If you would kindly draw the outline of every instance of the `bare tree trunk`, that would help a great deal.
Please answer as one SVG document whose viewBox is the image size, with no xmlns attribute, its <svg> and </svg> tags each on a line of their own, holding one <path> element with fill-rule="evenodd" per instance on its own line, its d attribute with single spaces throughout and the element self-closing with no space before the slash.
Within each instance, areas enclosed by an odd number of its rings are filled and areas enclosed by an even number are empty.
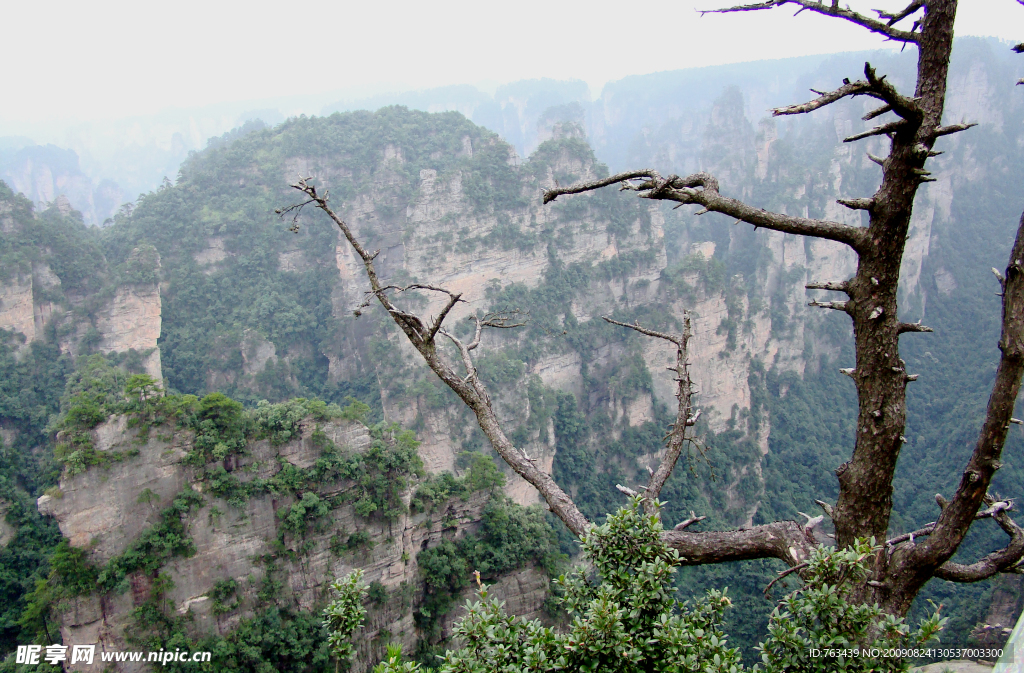
<svg viewBox="0 0 1024 673">
<path fill-rule="evenodd" d="M 883 161 L 883 182 L 871 200 L 868 238 L 859 249 L 858 271 L 848 286 L 849 300 L 845 308 L 853 319 L 856 348 L 856 368 L 852 376 L 857 388 L 859 406 L 855 447 L 852 458 L 837 470 L 840 491 L 834 515 L 837 543 L 845 548 L 861 538 L 885 539 L 892 506 L 892 480 L 902 444 L 906 418 L 906 387 L 908 380 L 904 362 L 899 356 L 900 325 L 897 314 L 897 294 L 900 269 L 917 188 L 926 176 L 924 166 L 934 144 L 943 111 L 947 72 L 952 46 L 952 29 L 957 0 L 931 0 L 922 23 L 917 89 L 914 93 L 918 109 L 891 135 L 891 154 Z"/>
</svg>

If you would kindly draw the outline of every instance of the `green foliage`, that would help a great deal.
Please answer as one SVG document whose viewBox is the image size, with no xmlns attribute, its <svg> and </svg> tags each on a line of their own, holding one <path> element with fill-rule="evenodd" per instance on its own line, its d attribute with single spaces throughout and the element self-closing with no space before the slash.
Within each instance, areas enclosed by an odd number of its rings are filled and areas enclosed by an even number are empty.
<svg viewBox="0 0 1024 673">
<path fill-rule="evenodd" d="M 71 358 L 61 354 L 50 329 L 46 334 L 46 339 L 33 341 L 19 351 L 20 341 L 9 332 L 0 330 L 0 425 L 14 436 L 10 443 L 0 437 L 0 516 L 14 532 L 14 536 L 0 550 L 0 659 L 17 645 L 36 641 L 37 633 L 45 634 L 48 626 L 48 602 L 31 599 L 37 586 L 49 573 L 48 560 L 61 538 L 56 522 L 38 512 L 35 499 L 56 483 L 59 468 L 49 451 L 35 449 L 46 445 L 49 419 L 58 413 L 66 379 L 72 368 Z M 0 234 L 0 276 L 16 269 L 5 266 L 3 254 L 5 236 Z M 0 200 L 4 200 L 5 185 L 0 181 Z"/>
<path fill-rule="evenodd" d="M 455 541 L 444 539 L 436 546 L 418 553 L 417 561 L 425 586 L 425 597 L 416 616 L 418 622 L 427 632 L 429 638 L 437 639 L 437 620 L 452 609 L 456 595 L 468 584 L 470 571 L 479 571 L 483 577 L 490 579 L 533 562 L 554 574 L 565 560 L 559 552 L 557 536 L 539 508 L 524 508 L 500 495 L 494 495 L 483 511 L 478 531 Z"/>
<path fill-rule="evenodd" d="M 230 599 L 236 596 L 237 582 L 233 579 L 221 579 L 214 583 L 213 588 L 206 594 L 212 601 L 211 611 L 215 615 L 221 615 L 236 610 L 239 606 L 238 601 L 229 604 Z"/>
<path fill-rule="evenodd" d="M 413 662 L 403 661 L 402 648 L 401 644 L 396 644 L 392 643 L 387 646 L 385 659 L 372 669 L 372 673 L 415 673 L 423 670 L 419 663 Z"/>
<path fill-rule="evenodd" d="M 125 262 L 117 268 L 119 279 L 122 284 L 133 285 L 153 285 L 159 282 L 159 271 L 160 265 L 159 254 L 154 246 L 147 244 L 143 244 L 131 251 Z"/>
<path fill-rule="evenodd" d="M 278 518 L 282 519 L 281 524 L 282 531 L 290 532 L 294 537 L 300 538 L 305 536 L 311 529 L 319 531 L 323 526 L 323 521 L 330 511 L 330 506 L 328 502 L 322 499 L 312 492 L 305 492 L 300 500 L 289 507 L 284 507 L 278 510 L 277 514 Z"/>
<path fill-rule="evenodd" d="M 355 630 L 362 625 L 366 612 L 362 604 L 368 588 L 361 584 L 362 571 L 358 569 L 335 581 L 331 586 L 333 599 L 323 612 L 325 628 L 330 632 L 327 642 L 331 655 L 342 661 L 347 661 L 355 650 L 350 639 Z"/>
<path fill-rule="evenodd" d="M 210 635 L 199 638 L 194 637 L 191 614 L 178 615 L 159 591 L 166 591 L 166 583 L 159 579 L 152 584 L 150 599 L 134 610 L 132 622 L 126 630 L 128 642 L 139 649 L 150 651 L 169 650 L 210 651 L 212 664 L 217 671 L 230 671 L 240 673 L 271 673 L 276 670 L 291 673 L 335 673 L 335 667 L 331 662 L 327 643 L 328 633 L 319 614 L 270 605 L 251 617 L 241 619 L 236 628 L 226 635 Z M 196 664 L 189 662 L 169 662 L 159 668 L 174 673 L 187 673 L 197 670 Z M 212 665 L 208 664 L 198 668 L 204 671 Z M 224 593 L 228 594 L 230 587 L 224 584 Z"/>
<path fill-rule="evenodd" d="M 391 521 L 407 511 L 402 495 L 409 483 L 408 478 L 422 474 L 422 462 L 417 453 L 418 442 L 413 431 L 401 429 L 396 423 L 387 426 L 379 425 L 371 429 L 373 440 L 369 448 L 363 453 L 348 458 L 338 469 L 339 477 L 355 480 L 355 507 L 358 514 L 363 517 L 378 516 Z"/>
<path fill-rule="evenodd" d="M 271 404 L 264 400 L 260 401 L 250 417 L 258 429 L 255 439 L 268 438 L 274 446 L 282 444 L 300 436 L 300 422 L 309 416 L 318 421 L 326 421 L 338 416 L 353 421 L 359 410 L 346 412 L 336 405 L 329 405 L 321 400 L 309 400 L 302 397 L 275 404 Z"/>
<path fill-rule="evenodd" d="M 18 432 L 17 446 L 25 448 L 42 445 L 46 440 L 45 430 L 51 416 L 58 413 L 67 378 L 73 369 L 72 358 L 61 353 L 59 346 L 50 339 L 32 341 L 19 352 L 20 340 L 11 332 L 0 330 L 0 417 L 5 427 Z M 26 464 L 23 456 L 7 456 L 6 460 L 15 461 L 10 464 L 28 484 L 35 484 L 41 473 Z"/>
<path fill-rule="evenodd" d="M 90 571 L 82 564 L 77 564 L 76 550 L 70 549 L 62 539 L 55 523 L 40 516 L 31 499 L 21 496 L 6 513 L 6 522 L 16 526 L 17 534 L 0 552 L 0 653 L 12 650 L 18 644 L 41 642 L 53 626 L 50 614 L 50 607 L 54 601 L 68 595 L 79 595 L 90 582 Z M 59 574 L 56 587 L 50 588 L 47 577 L 53 575 L 55 566 L 67 575 L 66 586 Z"/>
<path fill-rule="evenodd" d="M 243 406 L 238 402 L 229 398 L 221 393 L 212 393 L 199 400 L 195 416 L 189 419 L 196 434 L 192 450 L 187 459 L 191 464 L 202 465 L 211 460 L 220 460 L 231 454 L 241 452 L 246 444 L 246 419 Z"/>
<path fill-rule="evenodd" d="M 371 602 L 379 606 L 384 604 L 387 599 L 387 591 L 383 584 L 375 580 L 369 586 L 367 595 Z"/>
<path fill-rule="evenodd" d="M 131 412 L 142 412 L 147 410 L 163 392 L 158 381 L 148 374 L 133 374 L 126 382 L 124 388 L 124 394 L 128 401 L 126 409 Z"/>
<path fill-rule="evenodd" d="M 157 382 L 147 375 L 130 375 L 103 355 L 96 354 L 79 358 L 74 373 L 68 377 L 65 391 L 61 401 L 61 414 L 51 426 L 56 432 L 55 457 L 65 468 L 69 477 L 96 466 L 104 466 L 134 455 L 134 451 L 95 451 L 90 431 L 113 414 L 132 412 L 142 413 L 155 404 L 160 392 Z"/>
<path fill-rule="evenodd" d="M 345 420 L 362 423 L 366 424 L 368 415 L 371 411 L 370 406 L 351 396 L 346 396 L 345 399 L 349 404 L 342 409 L 339 417 Z"/>
<path fill-rule="evenodd" d="M 469 495 L 478 491 L 499 489 L 505 485 L 505 477 L 495 464 L 494 460 L 486 454 L 475 452 L 462 452 L 459 457 L 469 461 L 469 467 L 463 477 L 456 477 L 447 471 L 438 475 L 428 474 L 418 487 L 411 500 L 410 506 L 413 511 L 428 512 L 454 497 L 465 500 Z"/>
<path fill-rule="evenodd" d="M 32 263 L 47 265 L 61 282 L 58 287 L 46 288 L 44 299 L 63 303 L 65 291 L 82 295 L 102 290 L 108 281 L 107 271 L 96 230 L 83 224 L 80 214 L 75 212 L 65 216 L 55 205 L 35 214 L 32 203 L 21 194 L 15 194 L 6 183 L 0 182 L 0 202 L 4 207 L 6 224 L 4 233 L 0 233 L 0 281 L 5 284 L 17 276 L 26 276 L 32 273 Z"/>
<path fill-rule="evenodd" d="M 901 657 L 830 655 L 829 650 L 875 650 L 879 652 L 921 648 L 934 639 L 947 621 L 936 611 L 913 631 L 901 618 L 884 613 L 878 606 L 858 603 L 853 596 L 856 587 L 870 577 L 873 560 L 881 548 L 861 540 L 856 546 L 842 550 L 820 547 L 813 552 L 804 576 L 805 586 L 786 596 L 772 613 L 768 628 L 769 638 L 759 648 L 767 673 L 792 671 L 822 673 L 837 671 L 893 672 L 910 670 L 911 662 Z"/>
</svg>

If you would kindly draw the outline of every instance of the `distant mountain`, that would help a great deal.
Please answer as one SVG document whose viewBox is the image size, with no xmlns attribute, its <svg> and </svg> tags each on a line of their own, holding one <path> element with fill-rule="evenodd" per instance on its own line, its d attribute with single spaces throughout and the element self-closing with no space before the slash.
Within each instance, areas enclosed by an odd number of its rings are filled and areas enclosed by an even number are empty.
<svg viewBox="0 0 1024 673">
<path fill-rule="evenodd" d="M 0 151 L 0 177 L 14 189 L 39 204 L 49 204 L 62 195 L 79 211 L 87 224 L 101 224 L 112 216 L 125 200 L 125 194 L 113 180 L 103 179 L 94 183 L 81 169 L 78 156 L 73 150 L 60 148 L 54 145 L 41 145 L 27 144 L 12 151 Z"/>
</svg>

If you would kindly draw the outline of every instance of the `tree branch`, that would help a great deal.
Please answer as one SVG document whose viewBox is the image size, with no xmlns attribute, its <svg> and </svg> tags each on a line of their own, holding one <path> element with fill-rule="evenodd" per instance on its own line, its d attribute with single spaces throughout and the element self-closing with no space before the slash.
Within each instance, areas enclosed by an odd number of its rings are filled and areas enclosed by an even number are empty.
<svg viewBox="0 0 1024 673">
<path fill-rule="evenodd" d="M 847 96 L 868 95 L 872 93 L 870 84 L 865 81 L 847 82 L 843 86 L 835 90 L 821 95 L 817 98 L 806 103 L 771 109 L 773 116 L 791 115 L 808 113 L 833 103 Z"/>
<path fill-rule="evenodd" d="M 803 562 L 787 569 L 779 572 L 777 576 L 768 583 L 763 592 L 764 597 L 768 600 L 770 590 L 775 583 L 789 575 L 805 568 L 809 565 L 807 562 Z"/>
<path fill-rule="evenodd" d="M 836 291 L 847 293 L 849 290 L 849 285 L 848 281 L 843 281 L 839 282 L 814 282 L 805 284 L 805 288 L 808 289 Z"/>
<path fill-rule="evenodd" d="M 634 171 L 616 174 L 608 178 L 580 183 L 574 185 L 566 188 L 559 188 L 545 191 L 543 198 L 543 205 L 553 201 L 560 195 L 567 194 L 574 194 L 599 189 L 617 183 L 623 183 L 625 189 L 626 181 L 639 178 L 649 178 L 657 173 L 650 169 L 641 169 Z"/>
<path fill-rule="evenodd" d="M 860 133 L 844 138 L 843 142 L 853 142 L 862 139 L 879 135 L 885 135 L 897 132 L 907 126 L 908 122 L 902 119 L 896 121 L 881 125 L 864 132 Z"/>
<path fill-rule="evenodd" d="M 826 302 L 810 301 L 807 306 L 817 307 L 840 311 L 849 313 L 848 304 L 846 301 L 830 301 Z"/>
<path fill-rule="evenodd" d="M 580 183 L 564 188 L 559 187 L 545 192 L 543 202 L 548 203 L 565 194 L 575 194 L 598 189 L 611 184 L 622 183 L 624 189 L 638 192 L 641 198 L 676 201 L 682 204 L 694 204 L 703 206 L 706 211 L 720 212 L 755 226 L 782 232 L 834 240 L 858 250 L 865 240 L 865 229 L 831 221 L 790 216 L 752 207 L 737 200 L 720 195 L 718 181 L 708 173 L 700 172 L 683 178 L 673 175 L 663 179 L 656 171 L 647 169 L 618 174 L 602 180 Z M 640 184 L 631 184 L 631 180 L 645 179 Z"/>
<path fill-rule="evenodd" d="M 850 209 L 857 210 L 863 210 L 870 211 L 875 205 L 875 200 L 872 198 L 859 198 L 855 199 L 837 199 L 836 202 Z"/>
<path fill-rule="evenodd" d="M 495 450 L 512 469 L 537 489 L 548 504 L 549 509 L 562 520 L 573 534 L 580 537 L 589 529 L 590 523 L 567 494 L 561 490 L 551 477 L 540 469 L 507 438 L 493 409 L 491 401 L 484 386 L 474 374 L 471 357 L 467 359 L 469 348 L 445 331 L 445 336 L 453 340 L 469 370 L 465 378 L 459 376 L 451 365 L 435 346 L 434 342 L 426 339 L 422 323 L 416 316 L 400 311 L 391 301 L 374 268 L 373 261 L 376 255 L 367 253 L 346 223 L 329 206 L 327 193 L 321 196 L 306 177 L 291 186 L 309 197 L 303 205 L 315 204 L 337 225 L 363 262 L 374 295 L 402 330 L 430 368 L 473 412 L 481 429 Z M 483 327 L 511 327 L 516 325 L 507 319 L 508 313 L 478 322 L 476 343 Z M 282 215 L 292 209 L 282 209 Z"/>
<path fill-rule="evenodd" d="M 905 9 L 898 13 L 894 14 L 880 10 L 873 10 L 878 14 L 880 19 L 887 20 L 887 25 L 891 26 L 906 18 L 917 11 L 921 9 L 925 6 L 923 0 L 914 0 Z"/>
<path fill-rule="evenodd" d="M 444 320 L 453 307 L 461 301 L 461 293 L 453 293 L 449 291 L 438 288 L 439 290 L 448 294 L 449 298 L 447 303 L 431 326 L 430 330 L 426 338 L 427 343 L 432 342 L 434 338 L 442 326 Z"/>
<path fill-rule="evenodd" d="M 945 126 L 940 126 L 935 129 L 932 134 L 934 138 L 935 138 L 960 132 L 971 128 L 978 125 L 976 123 L 962 123 Z"/>
<path fill-rule="evenodd" d="M 670 530 L 663 532 L 662 538 L 683 557 L 682 565 L 695 565 L 761 558 L 777 558 L 792 566 L 806 561 L 817 544 L 812 534 L 808 535 L 803 526 L 794 521 L 779 521 L 743 530 L 696 532 Z"/>
<path fill-rule="evenodd" d="M 696 417 L 692 413 L 692 384 L 688 369 L 688 361 L 687 346 L 692 334 L 690 315 L 684 311 L 683 320 L 684 326 L 681 335 L 667 334 L 642 327 L 637 321 L 632 324 L 620 322 L 604 316 L 605 322 L 629 328 L 647 336 L 668 341 L 676 346 L 676 365 L 673 369 L 676 373 L 678 409 L 676 419 L 670 430 L 666 452 L 657 469 L 651 473 L 644 495 L 644 506 L 647 513 L 653 515 L 658 513 L 657 501 L 664 484 L 672 473 L 685 443 L 689 440 L 686 429 L 696 423 Z"/>
<path fill-rule="evenodd" d="M 909 323 L 901 322 L 898 324 L 897 331 L 900 334 L 911 332 L 929 333 L 934 332 L 933 328 L 922 325 L 919 321 L 915 323 Z"/>
<path fill-rule="evenodd" d="M 906 43 L 919 43 L 919 34 L 913 31 L 906 31 L 895 28 L 890 24 L 879 21 L 853 11 L 847 8 L 839 8 L 837 1 L 830 5 L 813 0 L 766 0 L 762 2 L 713 10 L 700 10 L 701 15 L 712 13 L 727 13 L 745 11 L 758 11 L 791 4 L 799 5 L 802 11 L 808 10 L 820 14 L 846 20 L 866 28 L 871 31 L 885 36 L 890 39 Z"/>
<path fill-rule="evenodd" d="M 942 511 L 932 535 L 912 553 L 910 561 L 916 565 L 940 567 L 955 553 L 985 498 L 994 473 L 1001 466 L 1000 459 L 1024 372 L 1024 216 L 1022 216 L 1004 277 L 1002 329 L 999 344 L 1001 355 L 983 426 L 974 450 L 953 497 Z"/>
<path fill-rule="evenodd" d="M 693 524 L 706 519 L 706 516 L 697 516 L 694 511 L 691 510 L 689 517 L 683 521 L 676 524 L 672 529 L 678 531 L 683 530 Z"/>
<path fill-rule="evenodd" d="M 773 116 L 804 114 L 828 105 L 848 96 L 866 95 L 883 101 L 885 105 L 864 116 L 865 122 L 890 111 L 894 112 L 904 119 L 919 123 L 923 118 L 923 112 L 917 100 L 902 95 L 887 81 L 885 76 L 879 77 L 869 63 L 865 63 L 864 70 L 866 79 L 853 82 L 845 79 L 843 86 L 833 91 L 821 94 L 818 98 L 807 103 L 772 109 Z"/>
<path fill-rule="evenodd" d="M 986 579 L 1000 572 L 1021 572 L 1016 566 L 1024 556 L 1024 530 L 1014 522 L 1005 509 L 1001 509 L 992 515 L 1003 530 L 1012 538 L 1005 548 L 991 553 L 973 564 L 965 565 L 947 561 L 935 571 L 935 576 L 950 581 L 965 583 L 974 582 Z"/>
<path fill-rule="evenodd" d="M 935 532 L 936 522 L 931 522 L 916 530 L 886 540 L 885 546 L 891 549 L 904 542 L 912 542 L 917 538 L 923 538 Z M 974 517 L 975 521 L 987 518 L 992 518 L 999 514 L 1013 509 L 1014 505 L 1012 500 L 997 501 L 987 497 L 987 502 L 991 505 L 988 509 L 978 512 Z M 940 507 L 941 512 L 949 503 L 937 493 L 936 500 Z"/>
</svg>

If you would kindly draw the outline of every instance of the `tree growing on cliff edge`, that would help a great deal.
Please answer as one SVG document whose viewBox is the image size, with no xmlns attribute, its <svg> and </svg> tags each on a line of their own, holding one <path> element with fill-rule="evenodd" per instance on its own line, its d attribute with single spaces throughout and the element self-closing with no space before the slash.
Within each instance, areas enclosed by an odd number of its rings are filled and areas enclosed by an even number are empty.
<svg viewBox="0 0 1024 673">
<path fill-rule="evenodd" d="M 939 517 L 916 531 L 886 540 L 892 506 L 892 485 L 906 424 L 906 386 L 915 379 L 899 355 L 900 334 L 932 331 L 923 324 L 900 322 L 897 311 L 897 284 L 915 196 L 920 185 L 933 180 L 925 167 L 939 138 L 969 129 L 973 123 L 942 125 L 957 0 L 914 0 L 900 11 L 877 11 L 877 19 L 839 6 L 837 0 L 769 0 L 709 12 L 761 11 L 788 5 L 849 22 L 918 50 L 917 83 L 912 95 L 900 91 L 866 63 L 862 80 L 850 81 L 805 103 L 773 110 L 774 115 L 802 115 L 850 97 L 865 96 L 878 102 L 864 120 L 892 116 L 871 130 L 846 138 L 847 143 L 879 135 L 890 139 L 889 155 L 870 158 L 883 168 L 881 185 L 872 197 L 839 200 L 844 207 L 869 213 L 868 227 L 769 212 L 721 194 L 718 181 L 708 173 L 664 177 L 647 168 L 545 192 L 544 202 L 617 184 L 643 198 L 703 206 L 702 212 L 720 212 L 759 228 L 840 242 L 853 250 L 858 261 L 855 277 L 843 282 L 807 284 L 808 288 L 841 293 L 847 299 L 810 303 L 818 307 L 845 312 L 853 319 L 857 366 L 841 371 L 853 379 L 860 402 L 852 457 L 837 470 L 839 497 L 835 505 L 819 501 L 825 514 L 803 522 L 779 521 L 742 530 L 695 532 L 686 529 L 701 517 L 693 516 L 663 533 L 663 539 L 692 565 L 758 558 L 779 558 L 799 572 L 820 540 L 819 527 L 826 515 L 833 521 L 837 545 L 847 548 L 868 537 L 885 542 L 856 591 L 855 600 L 879 605 L 890 614 L 904 615 L 922 586 L 932 577 L 961 582 L 980 581 L 1001 572 L 1019 572 L 1024 550 L 1024 530 L 1011 519 L 1012 500 L 997 501 L 987 493 L 1009 429 L 1024 367 L 1024 216 L 1004 274 L 996 270 L 1003 306 L 1001 357 L 982 429 L 957 489 L 948 500 L 938 494 Z M 374 266 L 375 253 L 368 252 L 307 177 L 293 185 L 306 200 L 278 212 L 297 214 L 306 204 L 322 209 L 336 224 L 363 262 L 371 287 L 366 300 L 377 299 L 433 371 L 466 403 L 496 452 L 543 495 L 550 509 L 579 537 L 592 526 L 567 493 L 507 438 L 472 361 L 483 330 L 512 328 L 524 324 L 516 311 L 475 317 L 475 332 L 468 342 L 447 329 L 444 322 L 462 295 L 430 284 L 384 285 Z M 689 321 L 684 317 L 682 334 L 660 333 L 642 326 L 605 320 L 676 345 L 677 416 L 666 437 L 668 447 L 657 470 L 653 470 L 643 494 L 649 513 L 690 437 L 696 418 L 687 361 Z M 974 521 L 992 517 L 1011 539 L 1006 547 L 966 566 L 950 561 Z M 447 301 L 437 317 L 425 320 L 398 307 L 393 297 L 412 288 L 442 294 Z M 438 347 L 439 336 L 457 348 L 457 364 Z"/>
</svg>

